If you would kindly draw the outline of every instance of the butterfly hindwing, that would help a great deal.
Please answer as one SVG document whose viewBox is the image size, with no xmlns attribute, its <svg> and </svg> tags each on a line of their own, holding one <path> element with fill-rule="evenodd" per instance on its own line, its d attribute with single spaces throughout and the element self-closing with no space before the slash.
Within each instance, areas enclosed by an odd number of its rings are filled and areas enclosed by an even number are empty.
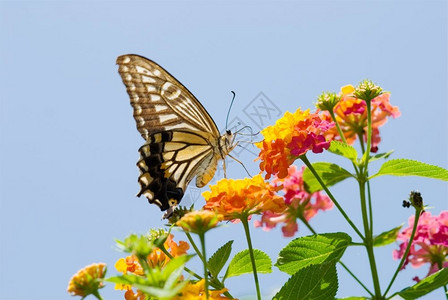
<svg viewBox="0 0 448 300">
<path fill-rule="evenodd" d="M 180 201 L 183 196 L 189 182 L 197 175 L 197 184 L 200 178 L 209 178 L 207 182 L 197 186 L 202 187 L 212 178 L 216 169 L 217 159 L 212 146 L 203 136 L 193 132 L 183 131 L 166 131 L 151 135 L 146 143 L 139 149 L 140 159 L 137 165 L 141 173 L 138 179 L 141 189 L 137 196 L 145 195 L 151 203 L 157 204 L 163 211 L 172 206 L 176 206 Z"/>
</svg>

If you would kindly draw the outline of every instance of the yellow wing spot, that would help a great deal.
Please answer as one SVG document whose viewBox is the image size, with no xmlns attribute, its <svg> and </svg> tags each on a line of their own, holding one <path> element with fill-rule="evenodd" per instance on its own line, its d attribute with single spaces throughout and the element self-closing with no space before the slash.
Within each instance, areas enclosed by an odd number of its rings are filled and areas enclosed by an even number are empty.
<svg viewBox="0 0 448 300">
<path fill-rule="evenodd" d="M 147 186 L 153 181 L 153 179 L 150 175 L 149 173 L 145 173 L 143 174 L 139 177 L 139 181 L 143 183 L 146 187 Z"/>
<path fill-rule="evenodd" d="M 141 149 L 146 156 L 149 156 L 151 154 L 150 150 L 150 146 L 147 144 L 145 145 L 144 145 Z"/>
<path fill-rule="evenodd" d="M 178 201 L 175 199 L 172 198 L 168 200 L 168 205 L 169 203 L 170 207 L 176 206 L 178 205 Z"/>
<path fill-rule="evenodd" d="M 138 160 L 137 166 L 141 169 L 147 171 L 148 171 L 148 166 L 146 164 L 144 160 L 140 160 L 139 162 Z"/>
<path fill-rule="evenodd" d="M 153 135 L 154 143 L 160 143 L 162 139 L 162 135 L 161 133 L 157 133 Z"/>
</svg>

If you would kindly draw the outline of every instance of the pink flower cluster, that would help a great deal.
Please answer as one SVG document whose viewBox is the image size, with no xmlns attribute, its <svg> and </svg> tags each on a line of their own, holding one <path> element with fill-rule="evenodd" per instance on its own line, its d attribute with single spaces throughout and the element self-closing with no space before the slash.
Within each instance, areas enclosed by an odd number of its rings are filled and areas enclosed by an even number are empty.
<svg viewBox="0 0 448 300">
<path fill-rule="evenodd" d="M 404 263 L 403 270 L 409 262 L 414 267 L 419 267 L 426 263 L 430 263 L 430 268 L 427 277 L 440 269 L 448 266 L 448 211 L 442 211 L 439 216 L 432 216 L 430 212 L 424 212 L 419 219 L 415 236 L 411 246 L 409 254 Z M 401 259 L 408 245 L 414 222 L 414 216 L 409 217 L 409 227 L 400 232 L 396 240 L 404 241 L 399 245 L 399 249 L 393 251 L 393 255 L 394 259 Z M 418 281 L 419 280 L 416 276 L 414 280 Z"/>
<path fill-rule="evenodd" d="M 328 210 L 333 207 L 333 203 L 328 197 L 320 192 L 317 192 L 310 194 L 305 189 L 303 178 L 303 174 L 304 166 L 301 170 L 297 170 L 295 166 L 291 165 L 288 169 L 288 175 L 285 179 L 274 178 L 273 184 L 282 188 L 285 208 L 282 213 L 267 211 L 263 212 L 262 217 L 260 221 L 255 221 L 254 224 L 257 227 L 263 227 L 263 229 L 268 231 L 280 223 L 285 223 L 282 227 L 282 232 L 285 237 L 292 237 L 298 230 L 297 218 L 303 218 L 308 221 L 320 210 Z"/>
</svg>

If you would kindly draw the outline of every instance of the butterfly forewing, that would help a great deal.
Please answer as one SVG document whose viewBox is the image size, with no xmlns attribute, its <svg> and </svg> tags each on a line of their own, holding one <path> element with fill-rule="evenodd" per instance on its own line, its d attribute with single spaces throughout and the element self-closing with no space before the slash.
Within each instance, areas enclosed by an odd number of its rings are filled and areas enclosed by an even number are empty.
<svg viewBox="0 0 448 300">
<path fill-rule="evenodd" d="M 197 176 L 196 183 L 197 187 L 203 187 L 213 178 L 218 160 L 223 159 L 234 147 L 225 137 L 221 137 L 215 123 L 204 108 L 194 96 L 179 82 L 174 77 L 153 61 L 137 55 L 124 55 L 117 58 L 120 74 L 129 94 L 134 113 L 137 128 L 146 142 L 139 150 L 140 158 L 137 165 L 140 170 L 139 183 L 141 187 L 138 196 L 145 195 L 151 203 L 157 204 L 163 210 L 168 210 L 168 217 L 172 210 L 181 200 L 187 186 L 192 179 Z"/>
<path fill-rule="evenodd" d="M 131 104 L 134 110 L 134 117 L 139 131 L 144 139 L 147 139 L 152 133 L 174 129 L 184 129 L 201 131 L 210 133 L 217 139 L 219 136 L 219 132 L 214 122 L 203 107 L 190 91 L 159 65 L 152 61 L 143 57 L 136 55 L 124 55 L 117 58 L 117 63 L 119 66 L 119 72 L 130 96 Z"/>
</svg>

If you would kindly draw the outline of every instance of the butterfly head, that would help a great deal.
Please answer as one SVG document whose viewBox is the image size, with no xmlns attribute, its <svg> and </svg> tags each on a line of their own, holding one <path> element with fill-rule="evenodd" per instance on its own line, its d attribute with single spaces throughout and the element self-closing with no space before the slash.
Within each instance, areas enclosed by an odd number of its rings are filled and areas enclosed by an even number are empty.
<svg viewBox="0 0 448 300">
<path fill-rule="evenodd" d="M 224 157 L 228 154 L 237 146 L 238 142 L 235 142 L 235 134 L 232 133 L 231 130 L 226 130 L 226 132 L 221 136 L 219 140 L 220 148 L 222 152 L 222 156 Z"/>
</svg>

